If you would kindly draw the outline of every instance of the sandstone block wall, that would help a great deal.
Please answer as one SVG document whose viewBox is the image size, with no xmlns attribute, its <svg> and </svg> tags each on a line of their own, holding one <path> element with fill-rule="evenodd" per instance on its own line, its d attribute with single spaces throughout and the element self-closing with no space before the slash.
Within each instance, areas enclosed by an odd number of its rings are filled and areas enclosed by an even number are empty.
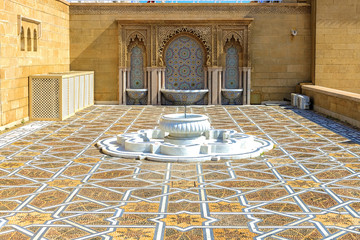
<svg viewBox="0 0 360 240">
<path fill-rule="evenodd" d="M 2 126 L 28 118 L 28 76 L 30 75 L 51 72 L 60 72 L 69 70 L 69 58 L 70 54 L 69 43 L 69 7 L 68 3 L 62 0 L 0 0 L 0 110 L 1 115 L 0 126 Z M 34 39 L 33 34 L 35 28 L 37 31 L 37 37 L 41 36 L 37 41 L 37 50 L 34 52 L 33 44 L 30 52 L 27 48 L 27 29 L 31 29 L 32 43 Z M 23 52 L 21 49 L 21 34 L 19 31 L 19 24 L 24 27 L 25 33 L 25 48 Z M 18 21 L 18 15 L 23 16 L 23 21 Z"/>
<path fill-rule="evenodd" d="M 316 26 L 315 81 L 315 85 L 327 87 L 356 93 L 360 93 L 360 1 L 352 0 L 316 0 Z"/>
<path fill-rule="evenodd" d="M 298 8 L 294 6 L 287 12 L 279 12 L 275 8 L 272 12 L 266 13 L 260 13 L 252 15 L 254 19 L 249 45 L 250 57 L 252 65 L 252 75 L 253 103 L 258 103 L 265 100 L 283 100 L 283 98 L 290 99 L 290 93 L 295 91 L 296 85 L 301 82 L 310 82 L 311 66 L 311 38 L 310 7 L 308 12 L 300 12 Z M 291 30 L 297 30 L 297 36 L 291 36 Z"/>
</svg>

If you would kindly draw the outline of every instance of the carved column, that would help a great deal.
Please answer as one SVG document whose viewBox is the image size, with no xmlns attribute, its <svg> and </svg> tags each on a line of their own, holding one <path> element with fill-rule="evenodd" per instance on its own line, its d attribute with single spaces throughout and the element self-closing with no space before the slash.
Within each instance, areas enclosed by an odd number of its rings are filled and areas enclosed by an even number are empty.
<svg viewBox="0 0 360 240">
<path fill-rule="evenodd" d="M 207 75 L 206 83 L 207 81 L 208 97 L 208 105 L 211 105 L 212 103 L 212 68 L 210 67 L 208 67 L 206 77 Z"/>
<path fill-rule="evenodd" d="M 119 68 L 119 79 L 118 83 L 119 89 L 119 95 L 118 100 L 119 98 L 119 105 L 126 105 L 126 97 L 127 79 L 127 69 L 125 68 Z"/>
<path fill-rule="evenodd" d="M 246 75 L 246 70 L 245 72 L 246 67 L 241 67 L 240 70 L 241 79 L 242 83 L 241 82 L 243 91 L 242 98 L 243 101 L 242 102 L 243 105 L 246 105 L 247 99 L 247 92 Z"/>
<path fill-rule="evenodd" d="M 163 82 L 162 79 L 162 69 L 157 69 L 157 87 L 158 85 L 157 92 L 157 104 L 161 104 L 161 96 L 160 89 L 162 89 Z"/>
<path fill-rule="evenodd" d="M 148 83 L 148 104 L 155 105 L 160 105 L 161 103 L 161 94 L 160 89 L 164 87 L 165 81 L 164 77 L 165 75 L 165 70 L 164 68 L 154 67 L 148 67 L 147 69 Z"/>
<path fill-rule="evenodd" d="M 146 79 L 148 92 L 147 95 L 147 105 L 150 105 L 151 103 L 151 85 L 152 87 L 151 82 L 151 69 L 152 68 L 148 67 L 146 69 Z"/>
<path fill-rule="evenodd" d="M 222 92 L 221 94 L 222 87 L 223 83 L 222 85 L 223 79 L 222 80 L 223 75 L 223 71 L 221 67 L 220 66 L 217 70 L 218 79 L 217 92 L 218 97 L 217 98 L 217 104 L 221 105 L 222 101 L 221 100 Z"/>
<path fill-rule="evenodd" d="M 208 74 L 208 87 L 209 91 L 208 96 L 208 104 L 216 105 L 221 104 L 221 92 L 222 72 L 222 68 L 220 67 L 210 67 L 209 66 L 207 76 Z"/>
<path fill-rule="evenodd" d="M 246 105 L 250 105 L 251 89 L 251 67 L 243 67 L 242 70 L 243 90 L 243 104 Z"/>
<path fill-rule="evenodd" d="M 247 104 L 250 105 L 251 103 L 251 69 L 249 66 L 247 69 L 247 88 L 248 86 L 247 93 Z"/>
</svg>

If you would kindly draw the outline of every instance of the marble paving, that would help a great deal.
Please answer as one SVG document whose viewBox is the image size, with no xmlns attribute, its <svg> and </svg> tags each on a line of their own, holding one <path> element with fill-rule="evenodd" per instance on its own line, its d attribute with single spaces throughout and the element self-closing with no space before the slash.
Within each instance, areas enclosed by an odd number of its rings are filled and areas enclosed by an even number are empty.
<svg viewBox="0 0 360 240">
<path fill-rule="evenodd" d="M 275 148 L 258 158 L 237 160 L 186 164 L 182 163 L 161 163 L 111 157 L 104 155 L 94 146 L 97 141 L 121 133 L 153 128 L 161 115 L 183 111 L 183 107 L 125 106 L 92 106 L 65 121 L 57 122 L 35 122 L 34 128 L 29 127 L 25 133 L 17 129 L 0 136 L 0 239 L 100 239 L 282 239 L 360 239 L 360 131 L 323 117 L 311 111 L 272 106 L 235 106 L 189 107 L 188 111 L 208 115 L 214 128 L 234 129 L 261 138 L 273 140 Z"/>
</svg>

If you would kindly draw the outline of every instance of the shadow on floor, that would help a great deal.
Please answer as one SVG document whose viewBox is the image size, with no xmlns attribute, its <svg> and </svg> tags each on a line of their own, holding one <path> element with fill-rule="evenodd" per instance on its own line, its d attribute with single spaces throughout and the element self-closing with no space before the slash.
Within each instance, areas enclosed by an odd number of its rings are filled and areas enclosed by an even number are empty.
<svg viewBox="0 0 360 240">
<path fill-rule="evenodd" d="M 351 144 L 360 144 L 360 131 L 352 127 L 348 126 L 345 125 L 332 119 L 319 114 L 311 110 L 303 110 L 287 106 L 283 108 L 285 108 L 291 110 L 295 113 L 315 123 L 336 133 L 344 137 L 349 139 L 349 141 L 346 141 L 342 143 Z"/>
</svg>

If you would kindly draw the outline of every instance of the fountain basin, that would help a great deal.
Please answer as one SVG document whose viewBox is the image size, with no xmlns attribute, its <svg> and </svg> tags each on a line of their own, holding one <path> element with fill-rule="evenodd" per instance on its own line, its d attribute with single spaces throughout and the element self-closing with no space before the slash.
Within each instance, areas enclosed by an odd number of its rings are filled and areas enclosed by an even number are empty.
<svg viewBox="0 0 360 240">
<path fill-rule="evenodd" d="M 229 100 L 229 105 L 233 105 L 235 104 L 235 100 L 241 96 L 243 92 L 243 89 L 222 89 L 221 92 L 222 92 L 222 96 L 227 99 Z"/>
<path fill-rule="evenodd" d="M 168 134 L 164 139 L 164 142 L 178 145 L 201 144 L 205 141 L 205 137 L 201 135 L 210 129 L 210 124 L 207 116 L 202 115 L 198 114 L 170 114 L 162 116 L 160 120 L 159 127 L 162 131 Z"/>
<path fill-rule="evenodd" d="M 210 130 L 210 123 L 207 116 L 198 114 L 169 114 L 161 117 L 159 127 L 162 131 L 170 133 L 164 141 L 176 144 L 181 145 L 192 143 L 197 139 L 206 131 Z"/>
<path fill-rule="evenodd" d="M 149 89 L 126 89 L 127 96 L 131 99 L 135 101 L 134 102 L 135 105 L 139 105 L 140 104 L 140 100 L 146 96 L 147 96 L 148 90 Z"/>
<path fill-rule="evenodd" d="M 168 135 L 159 129 L 147 130 L 140 130 L 136 133 L 131 133 L 118 135 L 117 138 L 111 138 L 102 140 L 96 144 L 103 153 L 117 157 L 143 159 L 166 162 L 194 162 L 225 159 L 226 160 L 248 158 L 260 156 L 265 151 L 270 150 L 274 147 L 272 142 L 244 134 L 240 134 L 233 130 L 218 129 L 218 130 L 211 129 L 204 134 L 205 140 L 201 143 L 196 143 L 181 145 L 165 142 L 163 137 Z"/>
<path fill-rule="evenodd" d="M 208 89 L 190 90 L 183 90 L 165 89 L 161 89 L 160 91 L 166 100 L 173 103 L 175 105 L 190 105 L 194 104 L 204 98 L 204 96 L 208 93 Z"/>
<path fill-rule="evenodd" d="M 158 129 L 154 129 L 140 130 L 136 133 L 127 133 L 119 135 L 115 138 L 104 139 L 97 143 L 102 152 L 112 156 L 130 158 L 145 159 L 157 161 L 178 162 L 192 162 L 225 159 L 237 159 L 255 157 L 259 156 L 265 151 L 273 148 L 273 143 L 270 141 L 259 139 L 249 135 L 237 133 L 235 130 L 217 129 L 212 129 L 207 116 L 196 114 L 187 114 L 186 119 L 184 114 L 171 114 L 162 116 Z"/>
</svg>

